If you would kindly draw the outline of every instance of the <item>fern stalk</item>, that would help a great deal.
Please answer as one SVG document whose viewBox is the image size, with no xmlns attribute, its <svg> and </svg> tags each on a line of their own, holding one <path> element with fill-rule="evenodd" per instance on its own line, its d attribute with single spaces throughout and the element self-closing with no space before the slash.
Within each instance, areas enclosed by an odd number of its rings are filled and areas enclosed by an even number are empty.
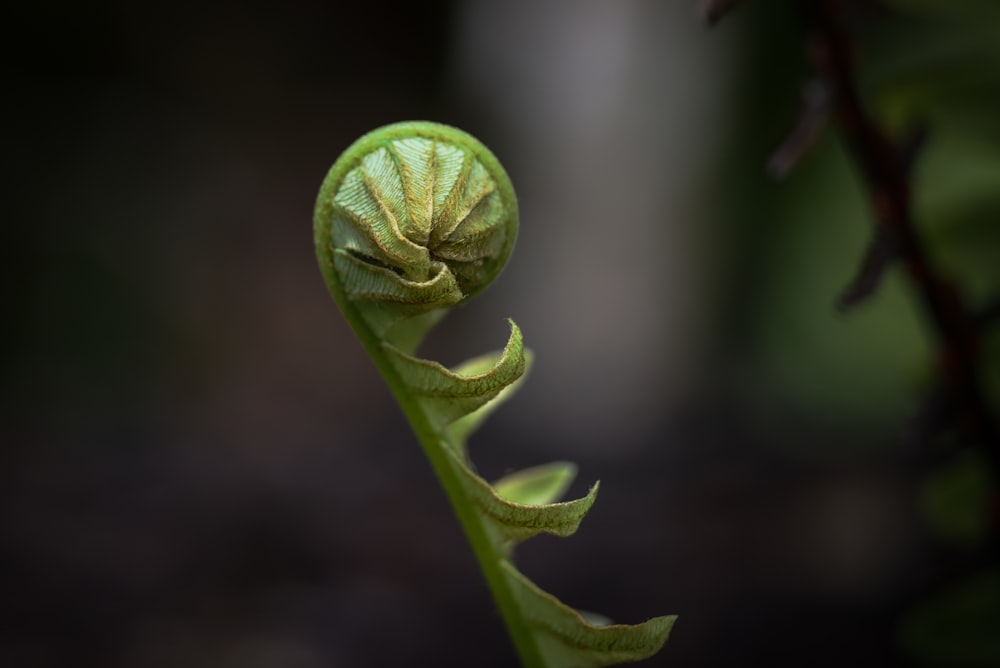
<svg viewBox="0 0 1000 668">
<path fill-rule="evenodd" d="M 380 128 L 360 138 L 334 163 L 319 192 L 314 222 L 317 257 L 328 288 L 400 405 L 446 493 L 473 550 L 523 665 L 527 668 L 596 668 L 648 658 L 665 644 L 675 617 L 658 617 L 636 625 L 595 625 L 532 583 L 512 563 L 514 545 L 542 532 L 560 536 L 572 535 L 596 498 L 597 484 L 581 499 L 558 503 L 575 474 L 575 466 L 561 462 L 520 471 L 490 485 L 471 469 L 465 440 L 494 409 L 514 393 L 531 360 L 514 322 L 505 350 L 469 361 L 453 370 L 414 355 L 421 341 L 447 310 L 483 290 L 501 272 L 513 248 L 518 224 L 516 197 L 508 177 L 492 153 L 471 136 L 455 128 L 427 122 L 404 122 Z"/>
</svg>

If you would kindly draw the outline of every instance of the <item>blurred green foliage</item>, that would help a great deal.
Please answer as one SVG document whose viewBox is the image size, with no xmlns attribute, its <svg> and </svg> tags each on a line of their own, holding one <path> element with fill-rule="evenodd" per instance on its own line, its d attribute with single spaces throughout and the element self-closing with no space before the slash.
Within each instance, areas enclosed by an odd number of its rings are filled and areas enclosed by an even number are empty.
<svg viewBox="0 0 1000 668">
<path fill-rule="evenodd" d="M 800 177 L 790 182 L 775 219 L 772 242 L 766 250 L 771 260 L 763 264 L 763 282 L 767 295 L 757 321 L 756 336 L 764 366 L 775 374 L 774 380 L 787 394 L 789 404 L 825 417 L 832 416 L 854 423 L 861 421 L 898 425 L 913 409 L 915 381 L 919 380 L 930 351 L 913 299 L 895 267 L 875 297 L 846 315 L 837 312 L 833 303 L 845 286 L 865 250 L 872 231 L 867 203 L 840 144 L 826 140 L 810 158 Z"/>
<path fill-rule="evenodd" d="M 769 391 L 781 398 L 774 402 L 805 414 L 899 433 L 904 420 L 915 414 L 934 379 L 936 334 L 926 323 L 920 301 L 899 265 L 893 265 L 875 296 L 843 315 L 832 306 L 855 272 L 874 232 L 864 181 L 831 126 L 776 193 L 758 192 L 742 202 L 757 215 L 750 223 L 759 234 L 754 269 L 757 293 L 747 333 Z M 915 221 L 935 267 L 956 284 L 971 311 L 982 309 L 1000 297 L 1000 3 L 990 0 L 940 1 L 894 0 L 884 9 L 852 12 L 852 34 L 857 40 L 857 69 L 863 97 L 876 117 L 901 146 L 921 126 L 927 131 L 911 174 Z M 772 91 L 755 79 L 758 95 L 743 127 L 747 133 L 766 134 L 776 127 L 775 116 L 789 128 L 795 119 L 797 101 L 779 88 L 782 83 L 793 93 L 807 75 L 804 59 L 789 58 L 801 44 L 771 40 L 762 47 L 753 71 L 766 72 Z M 995 407 L 1000 407 L 1000 339 L 994 326 L 984 338 L 982 371 Z M 769 37 L 787 20 L 785 7 L 760 9 L 759 18 Z"/>
<path fill-rule="evenodd" d="M 862 172 L 847 154 L 833 121 L 785 182 L 772 187 L 744 185 L 735 205 L 749 229 L 741 240 L 749 255 L 744 276 L 753 276 L 753 294 L 740 287 L 751 306 L 743 310 L 747 352 L 765 400 L 761 404 L 779 420 L 802 415 L 816 424 L 836 424 L 865 444 L 801 443 L 801 451 L 788 455 L 828 461 L 835 457 L 859 457 L 886 433 L 887 455 L 903 457 L 907 420 L 916 415 L 938 380 L 937 334 L 922 312 L 921 298 L 898 263 L 892 266 L 875 295 L 845 314 L 838 314 L 833 303 L 854 276 L 873 234 L 873 217 Z M 1000 305 L 1000 3 L 993 0 L 891 0 L 886 3 L 847 3 L 860 89 L 869 111 L 901 147 L 922 134 L 910 175 L 913 211 L 920 238 L 936 270 L 954 284 L 972 315 Z M 920 666 L 1000 666 L 1000 572 L 993 569 L 941 585 L 940 594 L 910 609 L 899 629 L 900 648 Z M 913 480 L 925 526 L 941 554 L 972 563 L 996 542 L 996 476 L 983 452 L 967 448 Z M 737 125 L 741 137 L 770 136 L 773 147 L 794 122 L 799 103 L 794 94 L 810 75 L 803 51 L 804 33 L 786 4 L 746 5 L 757 21 L 745 100 L 748 113 Z M 1000 412 L 1000 322 L 996 319 L 982 330 L 979 371 L 995 416 Z M 744 180 L 767 159 L 766 147 L 745 138 L 737 142 L 757 163 L 734 161 L 735 178 Z M 945 443 L 927 445 L 936 454 Z M 787 30 L 799 41 L 784 39 Z"/>
<path fill-rule="evenodd" d="M 968 580 L 920 606 L 909 615 L 899 628 L 899 641 L 910 657 L 921 666 L 978 667 L 1000 666 L 1000 570 L 994 569 Z"/>
<path fill-rule="evenodd" d="M 979 453 L 964 452 L 932 473 L 924 483 L 921 498 L 921 505 L 928 524 L 942 542 L 955 547 L 976 547 L 986 540 L 990 527 L 990 491 L 994 483 L 987 465 Z"/>
</svg>

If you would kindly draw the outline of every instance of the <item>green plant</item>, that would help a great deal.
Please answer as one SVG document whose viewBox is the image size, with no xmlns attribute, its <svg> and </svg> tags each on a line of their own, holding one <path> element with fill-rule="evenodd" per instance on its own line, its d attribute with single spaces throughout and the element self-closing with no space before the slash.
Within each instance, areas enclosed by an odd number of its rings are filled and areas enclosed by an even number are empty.
<svg viewBox="0 0 1000 668">
<path fill-rule="evenodd" d="M 505 350 L 468 361 L 453 370 L 414 355 L 423 338 L 448 310 L 484 289 L 501 271 L 512 250 L 518 230 L 517 200 L 507 175 L 492 153 L 473 137 L 457 129 L 429 122 L 404 122 L 380 128 L 360 138 L 338 158 L 321 186 L 315 212 L 315 238 L 318 260 L 329 290 L 394 394 L 441 483 L 468 538 L 523 664 L 528 667 L 596 667 L 644 659 L 656 653 L 664 644 L 676 617 L 657 617 L 637 625 L 604 625 L 593 623 L 532 583 L 512 563 L 514 545 L 542 532 L 564 537 L 573 534 L 596 498 L 597 484 L 581 499 L 557 503 L 576 473 L 572 463 L 555 463 L 514 473 L 490 485 L 472 470 L 466 446 L 467 438 L 499 404 L 511 396 L 531 360 L 514 322 Z"/>
</svg>

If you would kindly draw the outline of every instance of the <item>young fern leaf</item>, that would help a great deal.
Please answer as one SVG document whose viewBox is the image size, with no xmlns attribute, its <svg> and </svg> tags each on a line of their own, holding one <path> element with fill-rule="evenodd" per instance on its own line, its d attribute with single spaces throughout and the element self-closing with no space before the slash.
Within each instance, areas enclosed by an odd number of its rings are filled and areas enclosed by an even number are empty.
<svg viewBox="0 0 1000 668">
<path fill-rule="evenodd" d="M 517 233 L 518 215 L 515 195 L 507 175 L 491 152 L 470 135 L 451 127 L 425 122 L 404 122 L 380 128 L 358 139 L 335 163 L 320 188 L 314 219 L 317 258 L 329 290 L 394 394 L 442 484 L 468 538 L 524 666 L 528 668 L 576 668 L 606 666 L 643 659 L 655 654 L 667 640 L 675 616 L 658 617 L 637 625 L 603 625 L 592 623 L 532 583 L 511 563 L 514 545 L 542 532 L 564 537 L 574 533 L 597 496 L 597 483 L 581 499 L 559 502 L 576 473 L 573 464 L 559 462 L 514 473 L 491 485 L 473 470 L 466 448 L 467 439 L 489 414 L 516 390 L 531 361 L 519 328 L 513 323 L 506 348 L 450 369 L 415 355 L 418 345 L 447 309 L 468 300 L 495 279 L 511 254 Z"/>
</svg>

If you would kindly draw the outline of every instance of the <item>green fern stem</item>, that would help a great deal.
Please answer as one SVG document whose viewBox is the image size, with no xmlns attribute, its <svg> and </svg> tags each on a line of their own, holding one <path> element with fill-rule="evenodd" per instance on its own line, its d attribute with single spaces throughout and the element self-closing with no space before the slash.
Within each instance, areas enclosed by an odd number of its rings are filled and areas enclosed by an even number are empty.
<svg viewBox="0 0 1000 668">
<path fill-rule="evenodd" d="M 523 666 L 527 668 L 548 668 L 543 661 L 533 634 L 515 601 L 514 595 L 507 583 L 501 570 L 501 562 L 506 558 L 496 550 L 489 540 L 484 522 L 473 505 L 469 504 L 463 486 L 440 444 L 442 436 L 432 428 L 426 414 L 414 399 L 408 388 L 385 355 L 380 342 L 351 308 L 345 308 L 341 302 L 344 312 L 401 408 L 448 498 L 476 558 Z"/>
<path fill-rule="evenodd" d="M 474 138 L 459 130 L 433 123 L 406 122 L 380 128 L 359 139 L 336 162 L 319 190 L 314 225 L 317 258 L 329 290 L 399 403 L 460 521 L 524 667 L 529 668 L 596 668 L 650 657 L 664 645 L 675 617 L 657 617 L 637 625 L 601 625 L 588 622 L 579 613 L 537 587 L 516 569 L 512 561 L 514 545 L 539 533 L 572 535 L 596 498 L 597 484 L 581 499 L 558 503 L 576 471 L 572 464 L 556 463 L 521 471 L 490 485 L 471 469 L 465 442 L 482 421 L 516 389 L 530 361 L 515 323 L 504 351 L 467 362 L 454 370 L 413 356 L 420 342 L 446 311 L 484 289 L 502 270 L 517 238 L 517 204 L 512 185 L 496 158 Z"/>
</svg>

